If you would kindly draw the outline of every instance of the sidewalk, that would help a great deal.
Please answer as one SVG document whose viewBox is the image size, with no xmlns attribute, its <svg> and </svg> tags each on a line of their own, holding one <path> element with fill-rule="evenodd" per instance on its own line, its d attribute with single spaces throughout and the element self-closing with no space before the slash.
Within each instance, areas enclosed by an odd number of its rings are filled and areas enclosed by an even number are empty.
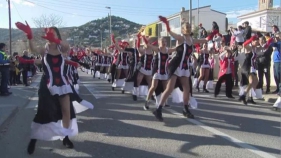
<svg viewBox="0 0 281 158">
<path fill-rule="evenodd" d="M 266 102 L 274 104 L 278 97 L 278 95 L 276 94 L 272 94 L 273 90 L 274 92 L 275 90 L 277 88 L 272 86 L 271 88 L 271 92 L 268 94 L 265 93 L 265 91 L 266 87 L 262 88 L 264 89 L 263 95 L 263 99 L 256 99 L 258 100 L 262 100 Z M 239 94 L 239 87 L 233 87 L 233 95 L 234 95 L 238 96 Z M 221 90 L 220 93 L 223 94 L 225 93 L 225 84 L 222 84 Z M 214 87 L 215 89 L 216 82 L 218 81 L 214 81 Z"/>
<path fill-rule="evenodd" d="M 19 110 L 23 108 L 30 102 L 30 98 L 32 98 L 37 92 L 37 88 L 41 78 L 41 74 L 37 74 L 36 76 L 35 74 L 32 84 L 28 87 L 23 86 L 25 85 L 11 86 L 10 90 L 13 94 L 9 96 L 6 96 L 0 97 L 0 137 L 2 133 L 6 131 L 6 128 L 9 124 L 14 116 L 16 115 Z"/>
</svg>

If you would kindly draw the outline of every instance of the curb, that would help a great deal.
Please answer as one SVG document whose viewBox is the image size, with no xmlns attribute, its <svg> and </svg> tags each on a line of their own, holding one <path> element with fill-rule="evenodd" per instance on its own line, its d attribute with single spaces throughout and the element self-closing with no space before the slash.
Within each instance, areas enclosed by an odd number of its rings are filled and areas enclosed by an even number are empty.
<svg viewBox="0 0 281 158">
<path fill-rule="evenodd" d="M 19 111 L 20 108 L 19 107 L 18 105 L 11 113 L 3 122 L 0 126 L 0 141 L 2 137 L 7 130 L 7 129 L 9 125 L 12 121 L 15 116 L 16 116 Z"/>
<path fill-rule="evenodd" d="M 273 94 L 272 94 L 273 96 L 267 96 L 267 94 L 265 94 L 264 96 L 263 94 L 263 99 L 255 99 L 254 97 L 254 100 L 258 100 L 274 104 L 276 101 L 278 97 L 276 94 L 276 97 L 272 97 L 275 95 Z M 238 88 L 234 88 L 232 91 L 232 94 L 236 96 L 239 96 L 239 91 L 238 93 L 239 89 L 240 88 L 236 89 Z M 225 86 L 221 86 L 220 94 L 226 93 L 225 92 Z M 211 89 L 211 90 L 215 90 L 213 89 L 215 88 Z"/>
<path fill-rule="evenodd" d="M 4 120 L 2 124 L 0 124 L 0 141 L 2 137 L 8 129 L 8 128 L 10 124 L 18 113 L 20 111 L 26 107 L 32 100 L 31 99 L 35 97 L 37 92 L 35 91 L 33 95 L 29 97 L 27 101 L 22 105 L 24 106 L 19 107 L 21 106 L 16 106 L 14 110 L 12 110 L 11 114 Z M 34 81 L 35 81 L 39 78 L 40 78 L 41 75 L 37 75 L 37 76 Z M 38 86 L 40 82 L 38 82 L 37 85 Z"/>
</svg>

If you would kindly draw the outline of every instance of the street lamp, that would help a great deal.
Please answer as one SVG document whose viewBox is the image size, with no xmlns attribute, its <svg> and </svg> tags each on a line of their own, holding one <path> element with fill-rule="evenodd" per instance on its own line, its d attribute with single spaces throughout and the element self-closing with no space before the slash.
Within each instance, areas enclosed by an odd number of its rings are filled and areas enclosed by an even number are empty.
<svg viewBox="0 0 281 158">
<path fill-rule="evenodd" d="M 112 32 L 111 19 L 111 7 L 106 6 L 105 8 L 109 9 L 110 12 L 109 15 L 110 13 L 109 18 L 110 18 L 109 21 L 110 19 L 109 24 L 109 40 Z M 111 41 L 111 45 L 112 45 L 112 41 L 110 40 Z"/>
</svg>

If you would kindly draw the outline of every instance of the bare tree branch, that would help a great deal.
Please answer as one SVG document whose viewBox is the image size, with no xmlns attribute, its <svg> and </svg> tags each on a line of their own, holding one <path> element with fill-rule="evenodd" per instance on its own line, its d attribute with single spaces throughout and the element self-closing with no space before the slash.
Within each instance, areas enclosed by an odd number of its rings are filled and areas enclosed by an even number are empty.
<svg viewBox="0 0 281 158">
<path fill-rule="evenodd" d="M 37 28 L 43 28 L 50 27 L 54 26 L 58 28 L 62 27 L 64 23 L 62 17 L 54 14 L 46 15 L 45 14 L 41 15 L 41 16 L 37 18 L 33 18 L 33 21 Z"/>
</svg>

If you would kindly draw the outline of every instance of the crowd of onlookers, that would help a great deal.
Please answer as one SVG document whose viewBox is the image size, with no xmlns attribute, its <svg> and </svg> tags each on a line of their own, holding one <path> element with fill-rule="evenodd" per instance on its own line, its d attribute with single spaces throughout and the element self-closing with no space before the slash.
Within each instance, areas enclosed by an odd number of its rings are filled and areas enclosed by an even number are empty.
<svg viewBox="0 0 281 158">
<path fill-rule="evenodd" d="M 41 66 L 37 67 L 33 64 L 24 64 L 19 62 L 19 57 L 20 57 L 17 52 L 13 53 L 14 54 L 10 56 L 6 54 L 7 51 L 6 46 L 4 43 L 0 43 L 0 70 L 1 74 L 0 76 L 1 82 L 0 95 L 3 96 L 8 96 L 12 94 L 13 93 L 9 92 L 9 88 L 12 86 L 16 86 L 20 84 L 22 84 L 25 86 L 29 86 L 32 81 L 32 77 L 36 74 L 37 71 L 42 71 L 42 70 Z M 23 53 L 22 58 L 27 59 L 36 59 L 34 58 L 40 59 L 41 57 L 40 55 L 36 57 L 34 56 L 29 56 L 28 51 L 24 50 Z"/>
<path fill-rule="evenodd" d="M 259 83 L 257 87 L 262 88 L 263 86 L 263 76 L 265 76 L 266 82 L 266 88 L 265 92 L 270 94 L 270 80 L 271 76 L 270 71 L 272 65 L 273 67 L 274 77 L 276 85 L 276 90 L 271 93 L 278 93 L 280 89 L 281 75 L 281 47 L 280 49 L 281 42 L 280 31 L 277 25 L 272 25 L 272 32 L 263 33 L 259 32 L 254 32 L 250 26 L 248 20 L 241 25 L 236 28 L 231 27 L 228 31 L 226 35 L 223 35 L 219 33 L 214 36 L 213 40 L 215 44 L 218 48 L 223 44 L 226 46 L 238 45 L 242 46 L 242 44 L 254 34 L 258 35 L 259 38 L 263 40 L 262 43 L 266 43 L 270 38 L 274 38 L 273 42 L 267 52 L 268 53 L 258 54 L 257 55 L 256 63 L 258 68 L 258 73 Z M 199 38 L 207 38 L 207 32 L 201 23 L 199 26 Z M 235 81 L 234 85 L 238 87 L 239 82 L 238 76 L 236 71 L 235 76 Z M 235 70 L 238 71 L 239 67 L 239 63 L 237 60 L 235 63 Z"/>
</svg>

